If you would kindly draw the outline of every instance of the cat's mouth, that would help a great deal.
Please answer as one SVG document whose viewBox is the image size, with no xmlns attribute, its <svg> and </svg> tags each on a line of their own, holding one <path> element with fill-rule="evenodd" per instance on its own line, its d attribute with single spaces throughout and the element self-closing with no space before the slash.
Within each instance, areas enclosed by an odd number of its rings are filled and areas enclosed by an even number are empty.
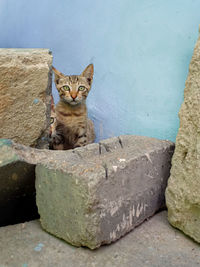
<svg viewBox="0 0 200 267">
<path fill-rule="evenodd" d="M 80 103 L 81 101 L 77 99 L 74 99 L 69 102 L 71 105 L 76 105 Z"/>
<path fill-rule="evenodd" d="M 69 103 L 72 105 L 76 105 L 80 102 L 78 102 L 74 100 L 73 100 Z"/>
<path fill-rule="evenodd" d="M 63 98 L 62 100 L 66 103 L 72 105 L 76 105 L 80 103 L 80 101 L 75 99 L 70 100 L 68 99 Z"/>
</svg>

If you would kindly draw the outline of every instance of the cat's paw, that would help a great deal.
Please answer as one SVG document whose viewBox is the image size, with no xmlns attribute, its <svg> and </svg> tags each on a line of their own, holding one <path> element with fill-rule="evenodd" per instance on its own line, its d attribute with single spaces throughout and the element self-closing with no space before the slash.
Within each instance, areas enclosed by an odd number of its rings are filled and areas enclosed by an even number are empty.
<svg viewBox="0 0 200 267">
<path fill-rule="evenodd" d="M 53 137 L 53 143 L 57 145 L 63 144 L 64 142 L 64 137 L 61 135 L 57 135 Z"/>
<path fill-rule="evenodd" d="M 64 143 L 64 137 L 61 135 L 56 135 L 58 134 L 54 135 L 55 134 L 49 136 L 49 144 L 50 148 L 52 148 L 56 146 L 60 145 Z"/>
</svg>

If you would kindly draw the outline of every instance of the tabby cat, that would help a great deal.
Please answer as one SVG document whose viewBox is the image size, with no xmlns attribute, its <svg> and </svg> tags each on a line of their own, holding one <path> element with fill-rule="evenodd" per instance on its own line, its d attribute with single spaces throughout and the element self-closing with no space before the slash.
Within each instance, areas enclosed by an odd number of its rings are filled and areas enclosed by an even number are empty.
<svg viewBox="0 0 200 267">
<path fill-rule="evenodd" d="M 94 68 L 93 67 L 93 63 L 86 67 L 86 68 L 81 75 L 74 75 L 68 76 L 63 74 L 53 67 L 55 78 L 55 84 L 60 96 L 60 100 L 56 106 L 54 120 L 53 125 L 51 128 L 50 147 L 57 150 L 60 149 L 72 149 L 78 147 L 84 146 L 88 144 L 93 143 L 95 138 L 94 127 L 92 121 L 88 119 L 87 114 L 87 109 L 85 101 L 91 88 L 93 77 Z"/>
</svg>

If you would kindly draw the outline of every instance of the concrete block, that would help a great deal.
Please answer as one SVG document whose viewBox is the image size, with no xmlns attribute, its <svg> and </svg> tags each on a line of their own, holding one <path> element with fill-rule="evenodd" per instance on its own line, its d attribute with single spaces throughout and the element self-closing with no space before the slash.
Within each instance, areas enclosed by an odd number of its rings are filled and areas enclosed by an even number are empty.
<svg viewBox="0 0 200 267">
<path fill-rule="evenodd" d="M 49 165 L 54 158 L 55 158 L 63 157 L 63 151 L 57 152 L 47 150 L 30 148 L 20 144 L 16 144 L 10 140 L 6 139 L 0 139 L 0 226 L 22 222 L 30 220 L 39 217 L 36 204 L 35 197 L 35 165 L 39 163 L 45 164 L 47 161 Z M 52 153 L 54 157 L 52 160 Z"/>
<path fill-rule="evenodd" d="M 163 141 L 151 138 L 138 136 L 121 136 L 102 141 L 99 145 L 95 144 L 65 152 L 62 157 L 57 158 L 52 155 L 55 160 L 38 164 L 36 168 L 36 199 L 42 226 L 48 232 L 76 246 L 86 246 L 93 250 L 103 244 L 108 244 L 115 241 L 133 229 L 165 205 L 164 194 L 171 165 L 171 159 L 174 148 L 174 144 L 168 141 Z"/>
<path fill-rule="evenodd" d="M 34 185 L 35 179 L 35 166 L 24 161 L 20 159 L 18 155 L 13 151 L 12 147 L 12 142 L 9 140 L 1 140 L 0 145 L 0 215 L 0 226 L 21 222 L 26 220 L 30 220 L 38 217 L 37 209 L 35 203 L 35 189 Z"/>
<path fill-rule="evenodd" d="M 51 52 L 47 49 L 0 49 L 0 78 L 1 76 L 0 85 L 0 138 L 5 138 L 12 139 L 16 142 L 29 146 L 41 148 L 48 148 L 47 136 L 49 131 L 50 121 L 51 84 L 51 71 L 52 57 Z"/>
<path fill-rule="evenodd" d="M 199 184 L 200 180 L 200 134 L 199 128 L 200 118 L 200 36 L 195 47 L 191 62 L 189 67 L 189 71 L 184 92 L 184 101 L 179 112 L 180 122 L 180 126 L 176 140 L 176 147 L 172 162 L 171 176 L 170 177 L 166 192 L 166 198 L 168 210 L 168 218 L 170 223 L 175 227 L 181 230 L 195 240 L 200 243 L 200 188 Z"/>
</svg>

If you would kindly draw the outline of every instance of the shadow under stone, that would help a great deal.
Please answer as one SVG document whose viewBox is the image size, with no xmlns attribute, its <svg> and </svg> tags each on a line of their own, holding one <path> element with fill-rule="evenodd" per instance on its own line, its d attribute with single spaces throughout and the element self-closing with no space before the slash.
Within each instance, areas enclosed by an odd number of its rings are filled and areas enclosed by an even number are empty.
<svg viewBox="0 0 200 267">
<path fill-rule="evenodd" d="M 31 220 L 39 217 L 36 204 L 35 197 L 35 165 L 33 165 L 23 162 L 16 161 L 16 162 L 11 163 L 1 167 L 0 176 L 0 226 L 6 226 L 4 225 L 14 224 L 22 222 Z"/>
</svg>

